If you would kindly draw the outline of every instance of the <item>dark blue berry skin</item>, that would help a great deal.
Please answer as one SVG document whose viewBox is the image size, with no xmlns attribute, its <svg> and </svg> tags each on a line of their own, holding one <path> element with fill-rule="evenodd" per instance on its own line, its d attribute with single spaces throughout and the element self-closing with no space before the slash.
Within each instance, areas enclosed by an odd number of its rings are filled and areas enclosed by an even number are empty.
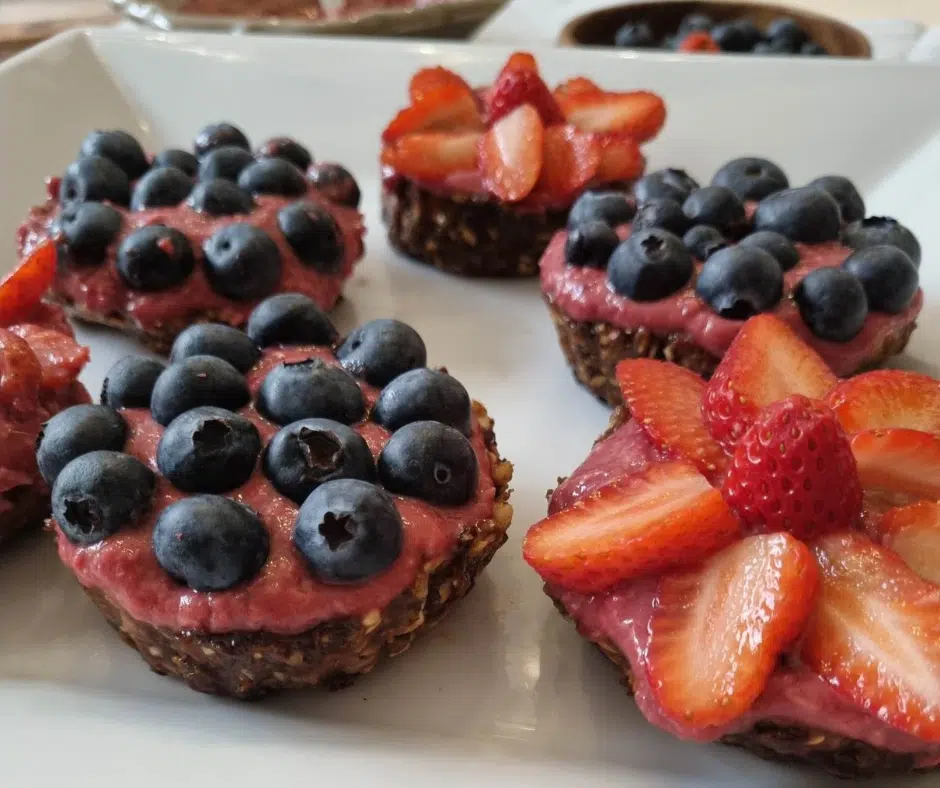
<svg viewBox="0 0 940 788">
<path fill-rule="evenodd" d="M 621 191 L 605 190 L 603 191 L 588 191 L 582 194 L 574 203 L 568 217 L 567 226 L 569 231 L 584 223 L 598 221 L 605 223 L 613 227 L 630 222 L 636 214 L 636 208 L 635 203 L 629 195 Z"/>
<path fill-rule="evenodd" d="M 67 168 L 61 180 L 59 191 L 59 199 L 62 204 L 74 202 L 107 202 L 126 207 L 130 200 L 130 181 L 122 169 L 109 159 L 99 156 L 88 156 L 71 163 Z"/>
<path fill-rule="evenodd" d="M 635 232 L 614 251 L 608 266 L 608 282 L 616 292 L 635 301 L 654 301 L 662 299 L 676 292 L 687 284 L 693 273 L 694 263 L 692 256 L 678 237 L 664 230 L 655 228 Z"/>
<path fill-rule="evenodd" d="M 654 199 L 673 199 L 681 205 L 694 190 L 700 188 L 698 182 L 681 169 L 669 168 L 650 173 L 638 180 L 634 187 L 635 197 L 640 204 Z"/>
<path fill-rule="evenodd" d="M 249 151 L 251 146 L 248 139 L 244 133 L 232 124 L 222 122 L 205 126 L 197 135 L 194 141 L 194 154 L 201 159 L 209 151 L 228 146 L 240 148 Z"/>
<path fill-rule="evenodd" d="M 741 200 L 760 200 L 771 194 L 789 188 L 789 182 L 787 176 L 779 166 L 768 160 L 755 157 L 746 157 L 733 160 L 722 166 L 712 178 L 711 184 L 729 188 Z"/>
<path fill-rule="evenodd" d="M 822 243 L 838 239 L 841 231 L 841 217 L 838 204 L 826 191 L 816 188 L 805 187 L 781 191 L 764 198 L 757 206 L 753 219 L 755 230 L 768 230 L 780 233 L 795 242 L 811 243 Z"/>
<path fill-rule="evenodd" d="M 117 271 L 126 285 L 133 289 L 148 292 L 165 290 L 181 284 L 190 276 L 196 264 L 192 248 L 186 236 L 178 230 L 164 225 L 155 224 L 142 227 L 125 237 L 118 249 L 116 261 Z"/>
<path fill-rule="evenodd" d="M 160 471 L 177 489 L 193 493 L 221 493 L 235 489 L 245 483 L 251 476 L 262 447 L 260 435 L 252 422 L 230 411 L 221 408 L 205 406 L 190 410 L 176 417 L 166 428 L 157 447 L 157 464 Z"/>
<path fill-rule="evenodd" d="M 783 272 L 776 260 L 768 253 L 756 247 L 739 245 L 721 250 L 710 257 L 703 266 L 696 282 L 696 294 L 720 316 L 728 319 L 743 320 L 773 308 L 779 303 L 783 294 Z"/>
<path fill-rule="evenodd" d="M 623 48 L 655 48 L 658 44 L 656 37 L 648 23 L 641 21 L 635 23 L 631 22 L 623 25 L 616 31 L 614 39 L 615 46 Z"/>
<path fill-rule="evenodd" d="M 691 223 L 678 202 L 665 198 L 655 198 L 641 204 L 633 221 L 633 231 L 654 228 L 660 228 L 680 237 L 689 229 Z"/>
<path fill-rule="evenodd" d="M 341 269 L 344 258 L 344 248 L 342 235 L 339 226 L 327 210 L 312 202 L 301 201 L 288 205 L 279 211 L 277 217 L 278 226 L 291 248 L 303 264 L 325 274 L 335 273 Z"/>
<path fill-rule="evenodd" d="M 713 226 L 729 237 L 738 237 L 747 224 L 744 205 L 730 189 L 720 186 L 707 186 L 692 192 L 682 206 L 682 210 L 691 224 L 700 224 Z"/>
<path fill-rule="evenodd" d="M 350 374 L 363 379 L 372 386 L 383 387 L 399 375 L 412 369 L 426 366 L 427 357 L 425 344 L 420 336 L 411 326 L 393 319 L 378 319 L 369 322 L 354 330 L 337 349 L 336 354 L 342 365 Z"/>
<path fill-rule="evenodd" d="M 250 213 L 256 205 L 252 196 L 243 190 L 234 182 L 224 179 L 215 179 L 198 182 L 187 201 L 187 205 L 194 211 L 215 217 Z"/>
<path fill-rule="evenodd" d="M 338 479 L 321 485 L 308 496 L 298 514 L 292 538 L 295 546 L 305 560 L 312 574 L 319 582 L 334 585 L 346 585 L 362 583 L 386 571 L 400 555 L 403 542 L 403 524 L 393 499 L 382 489 L 366 481 L 351 479 Z"/>
<path fill-rule="evenodd" d="M 200 159 L 197 175 L 199 180 L 209 180 L 218 178 L 233 181 L 237 181 L 244 170 L 255 162 L 253 155 L 248 151 L 239 147 L 228 146 L 215 149 L 210 152 Z"/>
<path fill-rule="evenodd" d="M 800 54 L 806 56 L 825 56 L 829 54 L 827 50 L 818 43 L 809 41 L 803 44 L 800 49 Z"/>
<path fill-rule="evenodd" d="M 695 258 L 701 261 L 705 261 L 713 254 L 719 250 L 728 246 L 729 242 L 715 227 L 700 224 L 692 227 L 685 233 L 682 239 L 684 245 Z"/>
<path fill-rule="evenodd" d="M 842 233 L 842 243 L 852 249 L 856 251 L 872 246 L 883 245 L 896 246 L 906 253 L 915 265 L 919 266 L 921 259 L 921 248 L 917 239 L 911 231 L 893 218 L 876 216 L 860 220 L 847 226 Z"/>
<path fill-rule="evenodd" d="M 150 506 L 156 481 L 154 473 L 136 458 L 113 451 L 92 451 L 69 462 L 58 475 L 52 489 L 52 514 L 65 536 L 74 544 L 89 545 L 102 541 L 138 519 Z"/>
<path fill-rule="evenodd" d="M 123 418 L 111 408 L 104 405 L 83 404 L 70 407 L 57 414 L 44 424 L 40 433 L 37 451 L 37 466 L 46 483 L 53 484 L 64 467 L 75 458 L 93 451 L 104 450 L 119 452 L 123 449 L 127 435 L 127 428 Z"/>
<path fill-rule="evenodd" d="M 375 477 L 375 464 L 370 450 L 364 439 L 350 427 L 328 419 L 305 419 L 290 424 L 278 431 L 267 446 L 263 458 L 264 472 L 278 491 L 298 504 L 302 504 L 312 491 L 324 483 L 338 479 L 358 479 L 371 482 Z"/>
<path fill-rule="evenodd" d="M 183 202 L 193 189 L 193 181 L 191 177 L 175 167 L 159 167 L 153 169 L 141 178 L 135 185 L 131 201 L 131 209 L 136 212 L 151 208 L 176 206 Z"/>
<path fill-rule="evenodd" d="M 118 130 L 106 131 L 99 130 L 91 133 L 84 139 L 80 149 L 80 156 L 84 157 L 93 156 L 100 156 L 108 159 L 115 163 L 126 175 L 129 180 L 136 180 L 150 167 L 146 154 L 138 141 L 127 132 Z"/>
<path fill-rule="evenodd" d="M 355 423 L 363 419 L 366 409 L 365 400 L 358 384 L 349 374 L 339 367 L 329 365 L 318 359 L 311 359 L 300 362 L 285 363 L 276 367 L 265 377 L 257 396 L 257 408 L 262 415 L 281 426 L 304 419 L 313 418 L 330 419 L 345 424 Z"/>
<path fill-rule="evenodd" d="M 616 231 L 608 224 L 598 221 L 589 221 L 581 224 L 569 231 L 565 244 L 565 260 L 568 265 L 601 269 L 606 269 L 609 258 L 620 241 Z"/>
<path fill-rule="evenodd" d="M 276 158 L 288 161 L 302 172 L 306 171 L 310 166 L 313 160 L 312 156 L 308 149 L 292 138 L 284 137 L 275 137 L 266 141 L 258 148 L 257 153 L 258 158 Z"/>
<path fill-rule="evenodd" d="M 800 259 L 799 252 L 790 240 L 779 233 L 771 231 L 759 231 L 746 236 L 739 242 L 739 246 L 760 248 L 774 257 L 784 272 L 789 270 L 796 266 Z"/>
<path fill-rule="evenodd" d="M 844 176 L 832 175 L 827 175 L 814 179 L 807 186 L 820 188 L 827 192 L 839 205 L 842 221 L 847 224 L 864 218 L 866 211 L 864 200 L 852 182 Z"/>
<path fill-rule="evenodd" d="M 307 172 L 308 179 L 321 193 L 334 202 L 349 207 L 358 209 L 361 199 L 361 190 L 353 175 L 343 166 L 335 163 L 319 162 L 310 167 Z"/>
<path fill-rule="evenodd" d="M 192 325 L 179 334 L 173 344 L 170 355 L 170 361 L 174 363 L 193 356 L 214 356 L 226 361 L 242 373 L 246 372 L 261 358 L 261 351 L 245 332 L 224 324 L 207 323 Z"/>
<path fill-rule="evenodd" d="M 199 162 L 197 158 L 191 153 L 187 151 L 178 149 L 166 149 L 155 156 L 153 162 L 153 167 L 174 167 L 180 170 L 192 178 L 197 175 Z"/>
<path fill-rule="evenodd" d="M 232 223 L 219 228 L 203 245 L 205 271 L 210 284 L 217 293 L 234 300 L 250 300 L 264 298 L 276 290 L 281 279 L 282 263 L 280 251 L 274 241 L 261 229 L 246 223 Z"/>
<path fill-rule="evenodd" d="M 256 161 L 244 169 L 238 177 L 239 186 L 253 195 L 275 195 L 289 197 L 297 197 L 307 194 L 308 185 L 303 172 L 285 159 L 275 158 L 268 158 Z"/>
<path fill-rule="evenodd" d="M 897 247 L 883 245 L 867 247 L 854 253 L 841 266 L 860 280 L 865 291 L 870 311 L 892 314 L 901 313 L 909 306 L 919 287 L 919 276 L 917 267 L 906 253 Z"/>
<path fill-rule="evenodd" d="M 103 262 L 107 249 L 119 235 L 123 221 L 121 213 L 107 204 L 95 202 L 65 204 L 53 225 L 53 234 L 60 234 L 63 242 L 60 246 L 63 259 L 77 265 L 96 265 Z"/>
<path fill-rule="evenodd" d="M 471 435 L 471 403 L 469 395 L 461 383 L 445 372 L 420 367 L 400 375 L 383 389 L 375 403 L 370 416 L 374 421 L 393 432 L 410 423 L 421 421 L 436 421 L 456 429 L 466 436 Z"/>
<path fill-rule="evenodd" d="M 711 35 L 722 51 L 736 53 L 750 52 L 763 37 L 761 32 L 751 21 L 744 19 L 739 19 L 717 24 L 711 31 Z"/>
<path fill-rule="evenodd" d="M 787 17 L 782 17 L 771 20 L 765 31 L 766 37 L 772 41 L 782 41 L 789 47 L 789 51 L 797 52 L 800 48 L 809 38 L 808 34 L 794 19 Z"/>
<path fill-rule="evenodd" d="M 714 22 L 710 16 L 702 13 L 690 13 L 683 18 L 678 27 L 678 34 L 683 37 L 694 32 L 709 32 L 714 25 Z"/>
<path fill-rule="evenodd" d="M 338 340 L 338 333 L 327 315 L 308 297 L 295 293 L 283 293 L 268 298 L 259 304 L 251 313 L 246 327 L 246 331 L 251 340 L 261 347 L 266 347 L 277 344 L 331 346 Z"/>
<path fill-rule="evenodd" d="M 215 406 L 236 412 L 250 402 L 250 393 L 246 380 L 239 371 L 226 361 L 212 356 L 193 356 L 172 364 L 158 377 L 151 394 L 151 414 L 155 421 L 165 426 L 182 413 L 200 406 Z"/>
<path fill-rule="evenodd" d="M 167 366 L 162 362 L 142 356 L 130 355 L 120 360 L 111 367 L 104 381 L 101 394 L 101 403 L 113 409 L 128 408 L 150 408 L 151 396 L 157 379 Z"/>
<path fill-rule="evenodd" d="M 794 51 L 785 39 L 774 39 L 773 40 L 763 41 L 757 43 L 752 51 L 752 54 L 759 55 L 789 55 L 794 54 Z"/>
<path fill-rule="evenodd" d="M 868 313 L 867 297 L 861 281 L 851 273 L 841 268 L 821 268 L 811 272 L 799 282 L 794 292 L 794 297 L 802 318 L 814 335 L 822 339 L 837 342 L 848 342 L 861 331 Z"/>
<path fill-rule="evenodd" d="M 198 592 L 221 591 L 232 588 L 253 579 L 265 564 L 269 553 L 269 536 L 257 514 L 233 500 L 217 495 L 195 495 L 175 502 L 162 511 L 157 519 L 152 536 L 152 545 L 157 562 L 177 582 Z"/>
</svg>

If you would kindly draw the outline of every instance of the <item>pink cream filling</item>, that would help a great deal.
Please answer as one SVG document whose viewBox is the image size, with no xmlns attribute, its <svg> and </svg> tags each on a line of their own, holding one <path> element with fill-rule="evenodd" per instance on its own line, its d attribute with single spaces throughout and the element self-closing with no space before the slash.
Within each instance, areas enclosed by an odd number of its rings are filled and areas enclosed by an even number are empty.
<svg viewBox="0 0 940 788">
<path fill-rule="evenodd" d="M 151 548 L 152 528 L 161 509 L 186 496 L 159 474 L 153 505 L 145 519 L 100 543 L 85 548 L 72 543 L 56 527 L 59 555 L 84 586 L 99 589 L 136 619 L 161 627 L 217 633 L 262 630 L 285 634 L 302 632 L 325 620 L 357 616 L 382 609 L 412 584 L 423 566 L 449 556 L 463 527 L 492 517 L 495 491 L 480 425 L 474 420 L 471 440 L 480 467 L 476 495 L 463 506 L 447 508 L 404 496 L 393 496 L 404 525 L 402 554 L 387 571 L 361 584 L 344 586 L 323 584 L 315 579 L 290 539 L 299 506 L 277 492 L 259 467 L 245 485 L 225 495 L 252 508 L 261 518 L 270 536 L 270 556 L 258 576 L 244 585 L 221 592 L 195 592 L 175 582 L 158 564 Z M 140 459 L 157 474 L 156 449 L 163 430 L 144 409 L 123 410 L 130 437 L 124 451 Z M 267 372 L 281 363 L 316 357 L 337 364 L 331 352 L 323 348 L 292 347 L 269 350 L 247 376 L 252 395 L 256 394 Z M 354 426 L 377 457 L 391 434 L 383 428 L 366 420 Z M 265 445 L 280 427 L 260 416 L 251 404 L 239 412 L 256 424 Z M 380 392 L 362 383 L 369 410 Z"/>
</svg>

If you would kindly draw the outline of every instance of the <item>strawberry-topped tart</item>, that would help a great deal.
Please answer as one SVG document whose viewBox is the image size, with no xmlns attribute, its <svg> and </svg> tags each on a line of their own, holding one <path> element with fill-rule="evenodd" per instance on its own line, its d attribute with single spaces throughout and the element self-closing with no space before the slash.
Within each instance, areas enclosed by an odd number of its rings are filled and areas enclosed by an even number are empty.
<svg viewBox="0 0 940 788">
<path fill-rule="evenodd" d="M 107 374 L 100 404 L 64 410 L 47 424 L 36 455 L 52 484 L 52 520 L 60 556 L 107 618 L 156 672 L 178 676 L 196 690 L 249 699 L 273 690 L 326 684 L 335 686 L 372 669 L 382 654 L 397 655 L 471 589 L 477 576 L 504 542 L 513 511 L 507 501 L 512 467 L 497 455 L 492 419 L 453 376 L 426 366 L 426 346 L 413 328 L 394 320 L 372 320 L 342 340 L 323 311 L 302 294 L 279 294 L 264 301 L 250 314 L 245 332 L 223 324 L 197 324 L 178 335 L 168 365 L 136 355 L 123 359 Z"/>
<path fill-rule="evenodd" d="M 940 763 L 940 423 L 940 382 L 912 372 L 877 371 L 840 381 L 818 354 L 775 315 L 751 318 L 738 333 L 709 383 L 682 366 L 651 359 L 623 360 L 616 370 L 625 403 L 582 465 L 552 493 L 548 517 L 528 531 L 523 554 L 546 582 L 545 590 L 565 615 L 618 666 L 646 720 L 677 737 L 697 742 L 720 741 L 748 748 L 762 757 L 806 763 L 841 776 L 854 777 L 933 768 Z"/>
<path fill-rule="evenodd" d="M 557 233 L 540 262 L 541 287 L 567 361 L 578 381 L 614 406 L 622 400 L 614 369 L 623 358 L 645 357 L 671 360 L 707 377 L 713 371 L 746 319 L 760 313 L 774 313 L 817 350 L 839 375 L 849 375 L 904 350 L 923 304 L 918 272 L 922 252 L 915 236 L 894 218 L 866 216 L 865 203 L 853 183 L 843 176 L 823 176 L 800 188 L 792 188 L 782 168 L 767 159 L 749 157 L 732 160 L 717 171 L 710 184 L 703 187 L 681 169 L 653 171 L 636 182 L 633 198 L 618 191 L 592 191 L 582 196 L 572 208 L 566 231 Z"/>
<path fill-rule="evenodd" d="M 264 298 L 276 292 L 301 292 L 325 309 L 332 309 L 363 250 L 363 221 L 358 209 L 360 191 L 352 175 L 340 165 L 313 161 L 310 151 L 294 139 L 275 136 L 252 151 L 247 135 L 230 123 L 217 123 L 200 130 L 190 150 L 168 149 L 149 157 L 135 137 L 123 131 L 94 131 L 81 144 L 78 156 L 61 177 L 47 180 L 48 200 L 32 209 L 17 236 L 22 255 L 50 237 L 57 245 L 60 263 L 49 295 L 80 319 L 116 327 L 137 336 L 153 349 L 164 353 L 183 329 L 196 322 L 219 322 L 242 327 L 254 307 Z"/>
<path fill-rule="evenodd" d="M 492 86 L 474 89 L 459 75 L 443 67 L 418 70 L 409 84 L 410 104 L 393 118 L 382 134 L 383 214 L 392 244 L 410 257 L 446 271 L 469 276 L 530 276 L 538 272 L 538 260 L 554 233 L 564 226 L 573 201 L 587 189 L 604 186 L 625 188 L 642 174 L 646 163 L 638 145 L 655 137 L 665 122 L 666 110 L 661 97 L 646 91 L 608 92 L 584 77 L 572 78 L 552 91 L 542 79 L 532 54 L 513 53 Z"/>
</svg>

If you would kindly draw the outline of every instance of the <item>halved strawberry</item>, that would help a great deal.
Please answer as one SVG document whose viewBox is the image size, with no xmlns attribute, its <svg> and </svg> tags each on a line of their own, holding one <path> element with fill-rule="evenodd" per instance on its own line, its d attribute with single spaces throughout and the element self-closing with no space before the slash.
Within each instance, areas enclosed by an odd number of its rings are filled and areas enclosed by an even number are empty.
<svg viewBox="0 0 940 788">
<path fill-rule="evenodd" d="M 28 319 L 30 315 L 52 284 L 55 276 L 57 258 L 55 244 L 51 241 L 46 241 L 38 246 L 15 268 L 0 283 L 0 325 L 9 325 Z"/>
<path fill-rule="evenodd" d="M 523 546 L 523 557 L 548 583 L 587 593 L 601 591 L 626 580 L 678 566 L 692 564 L 733 541 L 740 533 L 739 524 L 721 496 L 693 466 L 684 461 L 652 465 L 644 472 L 607 487 L 533 526 L 526 535 Z"/>
<path fill-rule="evenodd" d="M 648 655 L 651 690 L 663 713 L 680 724 L 694 730 L 729 723 L 747 711 L 764 689 L 782 652 L 799 636 L 811 611 L 818 587 L 819 572 L 810 549 L 787 533 L 749 536 L 712 556 L 701 567 L 685 573 L 664 576 L 659 582 L 656 605 L 649 626 L 650 638 Z"/>
<path fill-rule="evenodd" d="M 794 394 L 818 399 L 823 397 L 837 384 L 837 378 L 822 358 L 784 323 L 772 315 L 760 315 L 749 319 L 740 330 L 722 359 L 706 388 L 702 406 L 704 420 L 712 436 L 729 450 L 743 435 L 763 407 Z"/>
<path fill-rule="evenodd" d="M 563 96 L 559 100 L 564 115 L 569 123 L 584 131 L 597 132 L 624 132 L 640 142 L 648 141 L 658 134 L 665 122 L 666 106 L 661 97 L 654 93 L 642 91 L 620 93 L 580 94 Z"/>
<path fill-rule="evenodd" d="M 897 552 L 911 569 L 926 580 L 940 586 L 940 503 L 933 501 L 921 501 L 910 505 L 889 510 L 879 522 L 874 534 L 881 543 Z"/>
<path fill-rule="evenodd" d="M 12 326 L 9 330 L 27 341 L 41 368 L 41 385 L 47 388 L 56 389 L 64 387 L 76 379 L 90 357 L 90 352 L 88 348 L 79 344 L 74 338 L 63 336 L 61 332 L 41 326 L 29 324 Z"/>
<path fill-rule="evenodd" d="M 555 99 L 537 71 L 529 70 L 506 70 L 499 77 L 486 98 L 486 116 L 488 124 L 492 125 L 521 105 L 530 104 L 538 111 L 544 125 L 564 124 L 564 116 Z"/>
<path fill-rule="evenodd" d="M 423 131 L 464 131 L 481 130 L 483 126 L 482 118 L 475 95 L 466 85 L 445 81 L 435 87 L 422 86 L 422 94 L 421 98 L 399 112 L 386 127 L 382 135 L 382 140 L 387 144 L 407 134 Z"/>
<path fill-rule="evenodd" d="M 721 477 L 727 466 L 729 458 L 721 447 L 710 435 L 703 420 L 700 407 L 706 384 L 697 374 L 675 364 L 649 359 L 627 359 L 618 364 L 616 374 L 625 402 L 632 415 L 643 427 L 653 442 L 686 458 L 711 480 Z"/>
<path fill-rule="evenodd" d="M 523 199 L 533 190 L 542 169 L 544 128 L 538 112 L 531 105 L 525 104 L 517 108 L 496 123 L 485 133 L 480 144 L 480 163 L 484 184 L 493 194 L 508 202 L 515 202 Z"/>
<path fill-rule="evenodd" d="M 501 71 L 498 78 L 510 71 L 530 71 L 538 74 L 539 72 L 537 61 L 532 54 L 524 51 L 517 51 L 510 56 Z"/>
<path fill-rule="evenodd" d="M 577 130 L 569 126 L 558 125 L 545 128 L 543 146 L 543 165 L 534 191 L 561 198 L 567 197 L 580 190 L 594 177 L 600 163 L 601 155 L 600 147 L 594 136 Z"/>
<path fill-rule="evenodd" d="M 624 133 L 612 132 L 594 134 L 601 152 L 599 164 L 595 176 L 599 182 L 633 181 L 641 176 L 645 169 L 646 161 L 636 140 Z"/>
<path fill-rule="evenodd" d="M 834 411 L 847 432 L 896 427 L 940 433 L 940 382 L 925 375 L 899 370 L 879 370 L 862 374 L 839 383 L 826 397 L 826 402 Z"/>
<path fill-rule="evenodd" d="M 472 93 L 472 89 L 466 81 L 458 74 L 442 66 L 419 69 L 412 77 L 409 84 L 409 95 L 412 102 L 417 103 L 423 101 L 436 91 L 443 89 L 458 90 Z"/>
<path fill-rule="evenodd" d="M 392 167 L 397 171 L 412 177 L 435 180 L 460 171 L 473 171 L 477 169 L 479 154 L 479 143 L 483 135 L 478 132 L 453 133 L 449 132 L 419 132 L 402 137 L 384 148 L 382 155 L 382 163 Z"/>
<path fill-rule="evenodd" d="M 806 629 L 801 652 L 803 662 L 818 673 L 834 690 L 877 718 L 926 742 L 940 742 L 940 589 L 918 577 L 895 553 L 856 532 L 826 536 L 813 545 L 823 578 L 818 601 Z"/>
<path fill-rule="evenodd" d="M 563 100 L 574 96 L 583 95 L 600 95 L 604 93 L 603 89 L 586 77 L 574 77 L 562 83 L 556 87 L 553 93 L 557 100 Z"/>
<path fill-rule="evenodd" d="M 677 50 L 684 53 L 716 53 L 721 52 L 721 48 L 710 34 L 704 31 L 695 31 L 685 36 L 678 45 Z"/>
</svg>

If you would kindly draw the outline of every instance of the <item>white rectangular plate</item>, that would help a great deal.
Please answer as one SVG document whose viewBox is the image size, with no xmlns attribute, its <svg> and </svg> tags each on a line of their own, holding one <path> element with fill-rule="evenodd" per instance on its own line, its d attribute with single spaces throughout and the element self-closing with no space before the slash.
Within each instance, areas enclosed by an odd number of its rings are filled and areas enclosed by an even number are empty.
<svg viewBox="0 0 940 788">
<path fill-rule="evenodd" d="M 535 282 L 466 282 L 396 258 L 384 241 L 377 204 L 379 131 L 403 101 L 409 76 L 422 65 L 445 63 L 479 83 L 492 79 L 507 51 L 467 46 L 142 34 L 111 30 L 63 36 L 0 67 L 0 238 L 4 239 L 0 270 L 14 265 L 12 234 L 31 204 L 43 199 L 43 176 L 63 171 L 88 129 L 120 127 L 137 132 L 150 149 L 186 144 L 206 121 L 232 119 L 258 140 L 276 133 L 290 133 L 311 146 L 317 157 L 345 162 L 361 181 L 369 229 L 367 257 L 349 284 L 336 320 L 344 330 L 373 317 L 394 316 L 412 323 L 426 339 L 432 364 L 446 365 L 495 416 L 500 449 L 516 464 L 513 536 L 456 614 L 401 658 L 388 662 L 344 692 L 291 694 L 250 705 L 204 697 L 149 672 L 137 655 L 118 640 L 58 562 L 47 535 L 23 540 L 0 557 L 0 785 L 18 788 L 54 784 L 99 788 L 214 785 L 553 786 L 828 786 L 826 778 L 772 766 L 724 747 L 680 743 L 644 723 L 619 686 L 615 672 L 556 613 L 520 557 L 521 535 L 545 510 L 545 492 L 582 460 L 609 413 L 574 383 L 563 361 Z M 651 169 L 674 164 L 706 179 L 725 159 L 759 153 L 780 161 L 796 184 L 826 172 L 846 173 L 860 185 L 873 212 L 898 215 L 919 234 L 925 253 L 921 273 L 929 298 L 905 363 L 940 373 L 938 313 L 940 234 L 940 69 L 913 65 L 627 56 L 610 53 L 547 50 L 538 54 L 548 81 L 583 73 L 612 88 L 642 87 L 662 92 L 671 109 L 666 131 L 649 149 Z M 81 329 L 95 356 L 84 381 L 96 393 L 110 364 L 135 347 L 109 331 Z"/>
</svg>

